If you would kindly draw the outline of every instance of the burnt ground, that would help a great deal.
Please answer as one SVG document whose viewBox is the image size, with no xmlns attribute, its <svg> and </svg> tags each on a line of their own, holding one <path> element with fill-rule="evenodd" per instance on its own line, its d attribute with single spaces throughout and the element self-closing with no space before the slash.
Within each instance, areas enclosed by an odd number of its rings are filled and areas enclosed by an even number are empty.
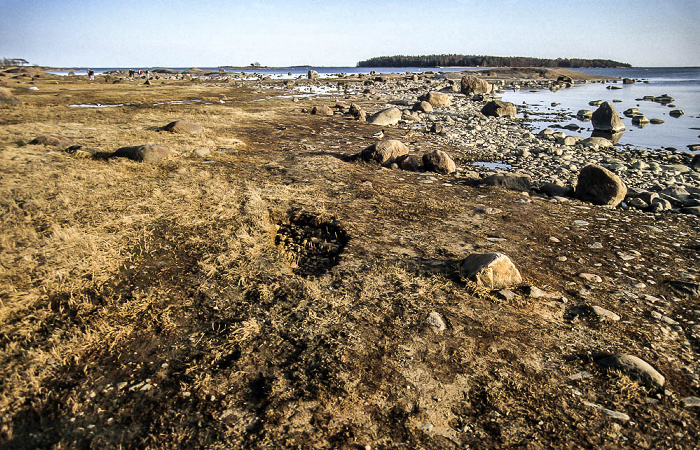
<svg viewBox="0 0 700 450">
<path fill-rule="evenodd" d="M 321 117 L 302 113 L 300 108 L 334 101 L 270 99 L 270 91 L 245 85 L 155 84 L 147 92 L 134 85 L 100 85 L 74 81 L 33 80 L 40 92 L 22 95 L 23 80 L 8 84 L 26 105 L 2 111 L 2 162 L 1 331 L 2 361 L 0 447 L 5 448 L 614 448 L 698 448 L 700 409 L 686 407 L 681 399 L 699 395 L 700 299 L 676 292 L 671 281 L 698 282 L 698 218 L 671 213 L 651 214 L 478 186 L 469 178 L 392 170 L 346 159 L 372 143 L 377 128 L 340 115 Z M 82 159 L 56 149 L 26 144 L 38 134 L 59 133 L 103 151 L 147 141 L 179 149 L 207 148 L 213 152 L 205 158 L 186 155 L 160 163 Z M 510 256 L 525 278 L 516 298 L 504 299 L 461 278 L 456 267 L 469 253 L 499 251 Z M 599 370 L 594 361 L 608 354 L 631 354 L 646 360 L 667 378 L 664 389 L 647 385 L 624 374 Z M 205 127 L 204 136 L 175 136 L 153 130 L 183 116 Z M 437 146 L 430 135 L 389 128 L 386 134 L 423 151 Z M 100 110 L 68 108 L 68 104 L 138 100 L 137 105 Z M 226 104 L 146 105 L 163 100 L 218 98 L 224 93 Z M 595 304 L 619 314 L 621 321 L 601 321 L 588 309 Z M 435 311 L 447 325 L 442 332 L 426 320 Z M 526 286 L 537 286 L 549 295 L 528 297 Z M 614 419 L 606 410 L 626 413 L 630 420 Z M 601 281 L 588 281 L 581 273 L 597 274 Z M 374 101 L 361 99 L 369 110 Z"/>
</svg>

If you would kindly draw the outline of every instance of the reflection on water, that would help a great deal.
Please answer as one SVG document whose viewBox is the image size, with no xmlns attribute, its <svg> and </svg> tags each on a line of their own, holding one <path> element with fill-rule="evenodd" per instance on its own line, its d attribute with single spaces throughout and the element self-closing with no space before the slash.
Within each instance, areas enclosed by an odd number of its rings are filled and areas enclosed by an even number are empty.
<svg viewBox="0 0 700 450">
<path fill-rule="evenodd" d="M 615 133 L 611 131 L 597 130 L 593 130 L 591 137 L 601 137 L 610 140 L 613 144 L 617 144 L 622 136 L 624 132 L 622 131 Z"/>
</svg>

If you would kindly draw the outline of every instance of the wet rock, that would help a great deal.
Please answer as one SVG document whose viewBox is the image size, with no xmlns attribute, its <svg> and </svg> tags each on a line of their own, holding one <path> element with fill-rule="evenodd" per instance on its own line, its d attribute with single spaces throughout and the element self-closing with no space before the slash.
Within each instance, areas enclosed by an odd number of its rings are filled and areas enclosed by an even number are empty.
<svg viewBox="0 0 700 450">
<path fill-rule="evenodd" d="M 471 75 L 463 76 L 460 83 L 460 90 L 462 94 L 470 95 L 477 94 L 487 94 L 492 92 L 493 87 L 490 83 L 475 76 Z"/>
<path fill-rule="evenodd" d="M 575 192 L 576 197 L 581 200 L 600 205 L 618 206 L 624 199 L 627 192 L 627 188 L 619 177 L 607 169 L 596 165 L 588 165 L 581 170 L 578 177 Z"/>
<path fill-rule="evenodd" d="M 387 166 L 395 162 L 400 156 L 408 154 L 409 150 L 407 146 L 398 140 L 387 140 L 377 142 L 369 146 L 360 153 L 360 157 L 367 162 L 372 161 Z"/>
<path fill-rule="evenodd" d="M 318 115 L 333 116 L 334 112 L 332 108 L 326 105 L 322 105 L 320 106 L 314 106 L 311 111 L 312 116 L 313 115 Z"/>
<path fill-rule="evenodd" d="M 522 282 L 522 278 L 520 273 L 508 256 L 500 253 L 479 253 L 470 255 L 460 263 L 460 272 L 463 277 L 474 280 L 479 285 L 491 289 L 504 289 L 518 284 Z"/>
<path fill-rule="evenodd" d="M 617 370 L 631 377 L 644 382 L 647 384 L 659 387 L 663 387 L 665 383 L 665 377 L 647 362 L 633 355 L 613 355 L 596 361 L 597 365 L 602 368 L 612 370 Z"/>
<path fill-rule="evenodd" d="M 174 152 L 166 147 L 159 145 L 146 144 L 146 145 L 133 146 L 123 147 L 116 150 L 110 157 L 122 157 L 139 162 L 151 162 L 166 159 L 173 156 Z"/>
<path fill-rule="evenodd" d="M 435 107 L 448 107 L 451 103 L 452 97 L 448 94 L 432 91 L 426 94 L 419 97 L 419 101 L 425 101 L 429 103 Z"/>
<path fill-rule="evenodd" d="M 174 133 L 193 134 L 201 133 L 203 131 L 201 126 L 191 122 L 184 120 L 178 120 L 170 123 L 164 126 L 162 130 Z"/>
<path fill-rule="evenodd" d="M 504 102 L 499 100 L 494 100 L 489 102 L 482 108 L 481 113 L 486 116 L 501 117 L 505 116 L 510 117 L 516 117 L 517 113 L 517 110 L 514 104 L 508 102 Z"/>
<path fill-rule="evenodd" d="M 43 135 L 36 138 L 29 142 L 29 144 L 34 145 L 42 145 L 55 147 L 62 148 L 67 148 L 76 144 L 72 139 L 61 135 Z"/>
<path fill-rule="evenodd" d="M 614 108 L 610 102 L 603 102 L 597 110 L 592 115 L 591 120 L 594 130 L 603 131 L 609 131 L 614 133 L 626 130 L 626 128 Z"/>
<path fill-rule="evenodd" d="M 690 167 L 698 171 L 700 171 L 700 154 L 695 154 L 690 164 Z"/>
<path fill-rule="evenodd" d="M 650 123 L 653 124 L 663 124 L 665 121 L 661 119 L 656 118 L 652 118 L 651 120 L 650 118 Z"/>
<path fill-rule="evenodd" d="M 643 126 L 649 123 L 650 122 L 648 118 L 646 116 L 642 115 L 637 115 L 633 117 L 632 118 L 632 123 L 635 125 L 639 126 Z"/>
<path fill-rule="evenodd" d="M 23 103 L 19 99 L 14 96 L 9 89 L 4 87 L 0 87 L 0 105 L 15 106 L 19 106 Z"/>
<path fill-rule="evenodd" d="M 673 110 L 669 112 L 669 115 L 676 118 L 681 116 L 685 114 L 683 110 Z"/>
<path fill-rule="evenodd" d="M 576 115 L 578 119 L 585 120 L 591 120 L 592 114 L 593 116 L 593 110 L 582 109 L 578 111 Z"/>
<path fill-rule="evenodd" d="M 385 126 L 394 125 L 398 123 L 402 116 L 401 112 L 398 108 L 394 107 L 389 107 L 378 112 L 367 119 L 367 122 L 374 125 Z"/>
<path fill-rule="evenodd" d="M 424 154 L 422 159 L 425 170 L 448 174 L 455 172 L 456 166 L 451 157 L 445 152 L 441 150 L 434 150 L 434 151 Z"/>
<path fill-rule="evenodd" d="M 510 173 L 497 173 L 484 178 L 481 182 L 483 185 L 503 187 L 507 189 L 526 192 L 530 190 L 531 186 L 531 179 L 529 175 L 516 174 Z"/>
</svg>

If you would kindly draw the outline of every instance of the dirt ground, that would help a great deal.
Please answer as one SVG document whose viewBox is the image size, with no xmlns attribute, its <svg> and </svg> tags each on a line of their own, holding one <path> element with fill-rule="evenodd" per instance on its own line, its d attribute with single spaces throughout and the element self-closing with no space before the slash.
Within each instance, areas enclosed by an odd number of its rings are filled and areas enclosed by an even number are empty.
<svg viewBox="0 0 700 450">
<path fill-rule="evenodd" d="M 378 128 L 342 115 L 318 116 L 300 112 L 315 105 L 354 101 L 376 111 L 382 105 L 368 98 L 300 99 L 297 103 L 253 82 L 205 83 L 177 81 L 87 82 L 83 77 L 5 75 L 0 79 L 24 104 L 0 110 L 0 449 L 329 448 L 358 449 L 531 448 L 699 448 L 700 408 L 686 406 L 682 399 L 700 395 L 700 298 L 672 290 L 671 281 L 697 283 L 700 267 L 699 218 L 672 213 L 655 214 L 608 208 L 487 187 L 460 176 L 406 172 L 346 160 L 372 143 Z M 505 252 L 521 271 L 524 281 L 511 300 L 481 289 L 459 275 L 458 263 L 472 252 Z M 121 158 L 95 159 L 54 147 L 29 144 L 33 138 L 54 133 L 100 153 L 146 143 L 161 144 L 182 155 L 160 162 L 140 163 Z M 664 388 L 647 385 L 627 374 L 599 369 L 594 361 L 614 353 L 641 357 L 667 378 Z M 436 148 L 431 134 L 417 136 L 399 128 L 386 128 L 386 136 L 426 150 Z M 171 134 L 158 129 L 179 118 L 202 125 L 200 134 Z M 594 305 L 616 312 L 622 320 L 602 321 L 590 311 Z M 444 331 L 427 321 L 432 312 L 443 318 Z M 528 285 L 544 290 L 546 297 L 528 296 Z M 92 109 L 70 105 L 124 105 Z M 628 420 L 612 417 L 611 411 L 628 414 Z"/>
</svg>

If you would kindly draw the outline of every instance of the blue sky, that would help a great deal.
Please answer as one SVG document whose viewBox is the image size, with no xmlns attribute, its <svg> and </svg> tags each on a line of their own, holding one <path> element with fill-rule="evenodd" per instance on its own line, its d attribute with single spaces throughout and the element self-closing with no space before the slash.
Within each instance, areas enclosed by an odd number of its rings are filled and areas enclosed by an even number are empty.
<svg viewBox="0 0 700 450">
<path fill-rule="evenodd" d="M 402 54 L 410 55 L 452 53 L 509 56 L 602 58 L 628 62 L 636 66 L 700 66 L 700 0 L 570 1 L 539 0 L 523 1 L 510 0 L 388 1 L 313 0 L 295 1 L 260 0 L 238 1 L 208 0 L 47 0 L 0 0 L 0 57 L 20 57 L 38 65 L 112 67 L 247 65 L 253 62 L 274 66 L 299 65 L 354 66 L 357 61 L 376 56 Z"/>
</svg>

